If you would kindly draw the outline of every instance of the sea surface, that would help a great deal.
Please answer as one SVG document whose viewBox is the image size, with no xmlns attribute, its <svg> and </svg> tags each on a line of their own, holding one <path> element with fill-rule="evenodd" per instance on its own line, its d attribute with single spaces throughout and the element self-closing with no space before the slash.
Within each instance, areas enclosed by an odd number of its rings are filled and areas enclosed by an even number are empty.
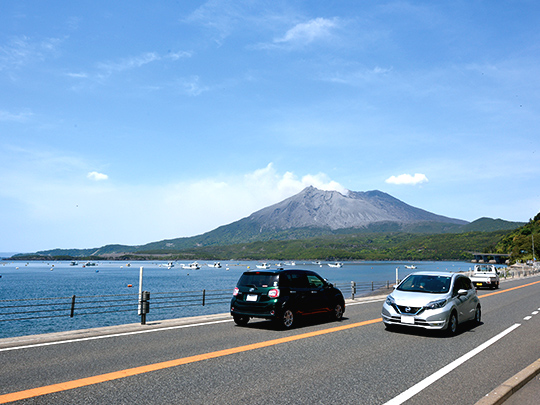
<svg viewBox="0 0 540 405">
<path fill-rule="evenodd" d="M 137 312 L 137 306 L 142 267 L 142 290 L 151 292 L 151 307 L 146 319 L 147 323 L 167 319 L 228 312 L 229 308 L 228 297 L 232 292 L 240 275 L 246 270 L 256 270 L 257 262 L 237 261 L 221 262 L 222 268 L 209 267 L 213 262 L 198 262 L 202 267 L 198 270 L 181 268 L 189 262 L 176 261 L 171 269 L 166 262 L 141 262 L 97 261 L 95 266 L 85 266 L 85 261 L 72 266 L 69 261 L 31 262 L 1 261 L 0 266 L 0 338 L 64 331 L 133 323 L 140 323 L 141 319 Z M 269 263 L 274 270 L 279 265 L 286 268 L 306 269 L 315 271 L 342 289 L 345 297 L 350 298 L 350 281 L 361 284 L 387 282 L 391 285 L 395 284 L 396 278 L 402 279 L 411 272 L 424 270 L 457 272 L 470 270 L 473 264 L 465 262 L 422 262 L 414 263 L 417 269 L 413 270 L 405 268 L 413 263 L 404 262 L 345 262 L 342 268 L 330 268 L 327 263 L 297 262 L 294 267 L 287 263 Z M 59 316 L 55 311 L 47 312 L 49 301 L 43 298 L 63 297 L 64 302 L 70 301 L 73 295 L 83 300 L 87 297 L 92 300 L 116 298 L 134 303 L 134 309 L 103 313 L 81 315 L 76 312 L 73 318 L 65 311 Z M 194 292 L 202 295 L 202 290 L 214 291 L 222 297 L 214 303 L 209 302 L 203 307 L 200 300 L 192 305 L 176 305 L 172 303 L 170 307 L 160 308 L 153 303 L 160 294 L 171 292 L 179 293 Z M 10 320 L 14 318 L 36 317 L 33 312 L 36 308 L 45 312 L 38 315 L 47 317 L 42 319 Z M 15 309 L 22 314 L 6 316 L 7 311 L 14 312 L 12 306 L 21 306 Z"/>
</svg>

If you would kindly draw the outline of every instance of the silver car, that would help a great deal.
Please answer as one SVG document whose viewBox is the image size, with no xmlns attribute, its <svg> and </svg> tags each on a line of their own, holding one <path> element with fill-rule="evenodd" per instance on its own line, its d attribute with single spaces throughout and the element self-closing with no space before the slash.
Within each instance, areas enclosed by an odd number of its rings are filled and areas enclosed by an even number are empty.
<svg viewBox="0 0 540 405">
<path fill-rule="evenodd" d="M 418 272 L 409 275 L 389 294 L 382 308 L 382 317 L 386 328 L 390 329 L 397 325 L 443 330 L 450 335 L 455 334 L 460 323 L 473 320 L 477 323 L 481 323 L 481 306 L 476 291 L 469 278 L 460 273 Z"/>
</svg>

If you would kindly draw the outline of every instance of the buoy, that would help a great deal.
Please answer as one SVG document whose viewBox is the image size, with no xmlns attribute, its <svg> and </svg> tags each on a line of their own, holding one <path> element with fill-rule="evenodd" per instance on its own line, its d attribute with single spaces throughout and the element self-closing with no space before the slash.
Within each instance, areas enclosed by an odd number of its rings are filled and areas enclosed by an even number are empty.
<svg viewBox="0 0 540 405">
<path fill-rule="evenodd" d="M 132 284 L 128 284 L 127 287 L 132 287 Z"/>
</svg>

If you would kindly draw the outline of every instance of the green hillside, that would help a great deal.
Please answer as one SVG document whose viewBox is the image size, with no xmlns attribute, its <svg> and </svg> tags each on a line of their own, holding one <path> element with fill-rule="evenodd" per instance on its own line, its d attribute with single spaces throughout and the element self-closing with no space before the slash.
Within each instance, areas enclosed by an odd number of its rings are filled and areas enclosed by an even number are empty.
<svg viewBox="0 0 540 405">
<path fill-rule="evenodd" d="M 540 213 L 539 213 L 526 224 L 521 227 L 514 230 L 505 235 L 495 248 L 496 253 L 506 253 L 511 255 L 510 258 L 511 263 L 520 262 L 525 262 L 533 259 L 533 248 L 534 250 L 534 256 L 538 259 L 540 247 Z"/>
</svg>

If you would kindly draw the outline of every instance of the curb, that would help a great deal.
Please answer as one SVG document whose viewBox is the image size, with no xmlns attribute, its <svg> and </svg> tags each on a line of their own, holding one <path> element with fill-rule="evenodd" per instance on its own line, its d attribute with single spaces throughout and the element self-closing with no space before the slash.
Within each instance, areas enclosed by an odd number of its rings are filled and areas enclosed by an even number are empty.
<svg viewBox="0 0 540 405">
<path fill-rule="evenodd" d="M 504 403 L 511 396 L 540 373 L 540 358 L 533 363 L 500 385 L 478 401 L 475 405 L 498 405 Z"/>
</svg>

